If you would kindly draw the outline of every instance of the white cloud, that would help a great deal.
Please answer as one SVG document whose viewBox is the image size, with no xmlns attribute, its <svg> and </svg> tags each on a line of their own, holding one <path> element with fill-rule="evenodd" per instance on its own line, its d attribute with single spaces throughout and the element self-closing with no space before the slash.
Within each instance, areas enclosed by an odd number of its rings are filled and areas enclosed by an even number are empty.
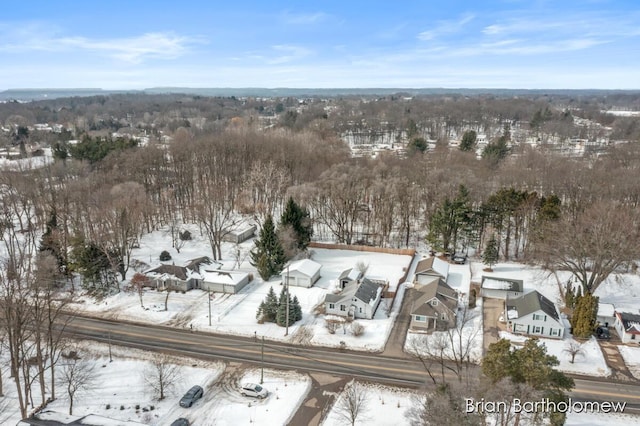
<svg viewBox="0 0 640 426">
<path fill-rule="evenodd" d="M 418 36 L 419 40 L 428 41 L 433 40 L 443 35 L 454 34 L 462 30 L 464 26 L 473 20 L 475 16 L 471 14 L 466 14 L 456 20 L 450 20 L 438 21 L 437 25 L 433 28 L 419 33 Z"/>
</svg>

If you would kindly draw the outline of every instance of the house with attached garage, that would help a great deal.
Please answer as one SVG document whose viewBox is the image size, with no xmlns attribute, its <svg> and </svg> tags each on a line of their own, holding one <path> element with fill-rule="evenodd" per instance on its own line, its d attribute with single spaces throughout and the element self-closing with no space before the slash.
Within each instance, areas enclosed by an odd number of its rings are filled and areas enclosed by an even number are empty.
<svg viewBox="0 0 640 426">
<path fill-rule="evenodd" d="M 458 293 L 453 289 L 443 280 L 439 279 L 421 287 L 412 289 L 410 293 L 412 299 L 411 304 L 411 316 L 410 329 L 413 331 L 425 331 L 442 330 L 455 327 L 457 318 L 458 306 Z"/>
<path fill-rule="evenodd" d="M 480 295 L 483 297 L 493 298 L 505 300 L 508 298 L 517 298 L 523 294 L 523 281 L 521 280 L 512 279 L 488 276 L 482 276 L 480 291 Z"/>
<path fill-rule="evenodd" d="M 321 264 L 309 259 L 302 259 L 293 262 L 283 269 L 281 273 L 282 281 L 283 283 L 287 283 L 291 286 L 310 288 L 320 277 Z"/>
<path fill-rule="evenodd" d="M 325 295 L 325 313 L 329 315 L 336 315 L 354 319 L 372 319 L 380 303 L 382 296 L 389 283 L 383 280 L 372 279 L 364 277 L 364 278 L 350 282 L 338 293 Z"/>
<path fill-rule="evenodd" d="M 514 298 L 507 297 L 505 304 L 506 306 L 506 314 L 507 330 L 516 334 L 524 334 L 533 336 L 563 339 L 567 324 L 554 303 L 536 290 L 534 290 Z"/>
<path fill-rule="evenodd" d="M 189 260 L 186 264 L 181 266 L 164 264 L 148 270 L 143 273 L 150 279 L 151 287 L 164 291 L 185 291 L 196 289 L 233 294 L 238 292 L 251 281 L 251 276 L 245 272 L 237 271 L 227 271 L 220 269 L 223 265 L 205 256 Z"/>
<path fill-rule="evenodd" d="M 416 267 L 414 279 L 414 284 L 425 285 L 435 281 L 436 282 L 440 279 L 447 281 L 449 272 L 449 263 L 435 256 L 420 260 L 417 264 Z"/>
<path fill-rule="evenodd" d="M 626 312 L 615 311 L 615 315 L 614 326 L 623 343 L 640 343 L 640 315 Z"/>
</svg>

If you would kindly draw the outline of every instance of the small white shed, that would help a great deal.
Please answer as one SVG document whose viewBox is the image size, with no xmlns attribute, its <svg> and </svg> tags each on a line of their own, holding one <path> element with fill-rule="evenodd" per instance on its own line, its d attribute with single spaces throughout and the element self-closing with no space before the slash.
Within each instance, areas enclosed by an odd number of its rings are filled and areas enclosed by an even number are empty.
<svg viewBox="0 0 640 426">
<path fill-rule="evenodd" d="M 284 268 L 281 274 L 283 283 L 288 283 L 288 285 L 309 288 L 320 278 L 320 272 L 321 266 L 320 264 L 309 259 L 302 259 L 289 264 L 289 266 Z"/>
</svg>

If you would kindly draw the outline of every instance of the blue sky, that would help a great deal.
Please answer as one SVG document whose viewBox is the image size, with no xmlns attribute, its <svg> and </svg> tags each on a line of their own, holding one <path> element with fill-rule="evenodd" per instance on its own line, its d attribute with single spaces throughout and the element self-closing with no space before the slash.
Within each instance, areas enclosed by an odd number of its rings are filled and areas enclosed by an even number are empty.
<svg viewBox="0 0 640 426">
<path fill-rule="evenodd" d="M 11 88 L 41 88 L 94 87 L 108 89 L 137 89 L 161 86 L 206 87 L 299 87 L 322 88 L 364 87 L 407 88 L 440 87 L 451 88 L 640 89 L 640 2 L 636 0 L 593 0 L 393 1 L 188 1 L 51 1 L 5 0 L 0 15 L 0 90 Z"/>
</svg>

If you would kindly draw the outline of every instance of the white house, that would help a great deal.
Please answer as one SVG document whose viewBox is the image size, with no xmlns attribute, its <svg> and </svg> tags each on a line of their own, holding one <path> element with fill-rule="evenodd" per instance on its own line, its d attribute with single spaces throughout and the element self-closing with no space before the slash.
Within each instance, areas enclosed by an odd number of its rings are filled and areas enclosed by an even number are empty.
<svg viewBox="0 0 640 426">
<path fill-rule="evenodd" d="M 320 264 L 309 259 L 302 259 L 292 263 L 281 272 L 281 275 L 283 283 L 288 283 L 288 285 L 309 288 L 320 278 L 320 272 L 321 266 Z"/>
<path fill-rule="evenodd" d="M 414 281 L 415 284 L 422 285 L 426 285 L 432 282 L 437 282 L 440 278 L 446 282 L 448 278 L 449 268 L 449 263 L 437 257 L 430 257 L 425 259 L 420 260 L 416 266 Z"/>
<path fill-rule="evenodd" d="M 640 343 L 640 315 L 626 312 L 615 311 L 615 317 L 614 326 L 623 343 Z"/>
<path fill-rule="evenodd" d="M 206 269 L 200 271 L 200 273 L 202 280 L 200 285 L 203 290 L 232 294 L 238 293 L 243 288 L 250 282 L 250 277 L 248 273 L 237 271 L 228 271 L 217 269 L 214 270 Z"/>
<path fill-rule="evenodd" d="M 483 297 L 493 298 L 506 300 L 508 298 L 517 298 L 523 294 L 523 281 L 519 280 L 495 277 L 482 276 L 480 295 Z"/>
<path fill-rule="evenodd" d="M 598 305 L 597 318 L 598 323 L 602 325 L 609 326 L 613 326 L 615 319 L 615 306 L 610 303 L 601 303 L 601 301 Z"/>
<path fill-rule="evenodd" d="M 344 289 L 339 293 L 335 294 L 327 294 L 325 297 L 325 313 L 352 318 L 372 319 L 380 303 L 386 284 L 384 281 L 370 279 L 366 278 L 348 283 Z"/>
<path fill-rule="evenodd" d="M 564 318 L 562 318 L 555 304 L 539 292 L 535 290 L 515 298 L 507 297 L 506 304 L 507 328 L 509 331 L 517 334 L 525 334 L 534 336 L 547 337 L 562 339 L 566 328 Z"/>
</svg>

